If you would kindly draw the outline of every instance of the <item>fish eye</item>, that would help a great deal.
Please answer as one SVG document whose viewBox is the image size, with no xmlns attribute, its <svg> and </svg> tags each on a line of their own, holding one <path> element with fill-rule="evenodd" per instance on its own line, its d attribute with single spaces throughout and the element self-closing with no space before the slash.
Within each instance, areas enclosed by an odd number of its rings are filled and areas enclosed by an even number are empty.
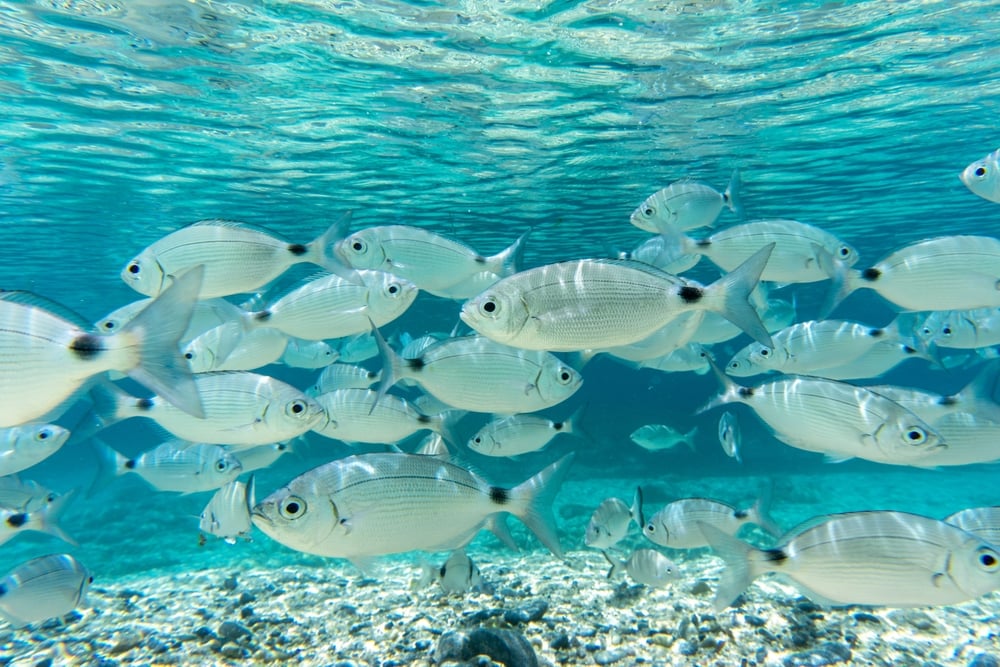
<svg viewBox="0 0 1000 667">
<path fill-rule="evenodd" d="M 942 334 L 948 336 L 952 334 L 952 330 L 950 326 L 946 326 L 942 328 Z"/>
<path fill-rule="evenodd" d="M 286 410 L 287 414 L 294 416 L 300 415 L 306 412 L 308 407 L 306 402 L 300 399 L 296 399 L 289 403 Z"/>
<path fill-rule="evenodd" d="M 102 325 L 105 329 L 109 330 L 114 329 L 116 325 L 114 321 L 109 320 L 104 322 L 103 321 Z"/>
<path fill-rule="evenodd" d="M 36 433 L 35 439 L 39 441 L 44 441 L 50 438 L 53 434 L 51 430 L 46 428 L 43 428 Z"/>
<path fill-rule="evenodd" d="M 976 176 L 981 178 L 985 176 L 987 172 L 986 168 L 984 166 L 980 166 L 976 168 L 975 172 L 974 172 Z"/>
<path fill-rule="evenodd" d="M 187 352 L 183 355 L 185 359 L 190 360 L 194 359 L 195 354 L 194 356 L 193 352 Z"/>
<path fill-rule="evenodd" d="M 763 357 L 768 357 L 771 351 L 767 348 L 761 348 L 759 352 L 759 354 Z"/>
<path fill-rule="evenodd" d="M 925 430 L 919 427 L 913 427 L 906 431 L 905 437 L 908 442 L 915 445 L 924 443 L 927 438 L 927 434 Z"/>
<path fill-rule="evenodd" d="M 567 384 L 573 379 L 573 375 L 568 369 L 562 368 L 558 375 L 558 380 L 563 384 Z"/>
<path fill-rule="evenodd" d="M 494 297 L 486 297 L 480 304 L 479 309 L 482 314 L 490 316 L 496 315 L 500 309 L 499 301 Z"/>
<path fill-rule="evenodd" d="M 395 295 L 401 291 L 400 285 L 396 283 L 392 283 L 387 286 L 387 292 L 391 295 Z"/>
<path fill-rule="evenodd" d="M 655 525 L 652 523 L 648 523 L 645 528 L 645 532 L 650 533 L 656 532 L 655 531 Z"/>
<path fill-rule="evenodd" d="M 473 440 L 473 442 L 477 444 L 481 444 L 482 442 L 482 438 L 477 436 Z"/>
<path fill-rule="evenodd" d="M 288 519 L 296 519 L 302 516 L 305 512 L 307 508 L 306 502 L 301 498 L 297 496 L 290 496 L 283 500 L 279 508 L 279 511 L 282 517 Z"/>
<path fill-rule="evenodd" d="M 653 216 L 656 212 L 655 208 L 651 206 L 647 206 L 644 210 L 643 208 L 643 214 L 646 216 Z"/>
<path fill-rule="evenodd" d="M 133 262 L 128 265 L 127 270 L 130 274 L 134 275 L 138 275 L 142 269 L 137 262 Z"/>
<path fill-rule="evenodd" d="M 221 459 L 216 462 L 215 466 L 217 471 L 221 472 L 225 472 L 228 467 L 227 461 Z"/>
<path fill-rule="evenodd" d="M 841 257 L 848 257 L 851 253 L 850 248 L 849 248 L 845 246 L 841 246 L 839 250 L 839 253 Z"/>
<path fill-rule="evenodd" d="M 977 559 L 980 565 L 989 570 L 995 570 L 1000 564 L 1000 556 L 992 549 L 985 547 L 980 547 L 977 552 Z"/>
<path fill-rule="evenodd" d="M 366 252 L 367 246 L 361 239 L 356 239 L 351 242 L 351 248 L 356 252 Z"/>
</svg>

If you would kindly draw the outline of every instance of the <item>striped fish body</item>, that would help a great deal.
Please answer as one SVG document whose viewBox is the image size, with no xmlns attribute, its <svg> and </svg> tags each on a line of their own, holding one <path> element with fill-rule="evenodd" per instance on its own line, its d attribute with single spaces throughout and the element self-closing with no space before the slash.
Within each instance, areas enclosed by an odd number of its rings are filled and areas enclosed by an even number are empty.
<svg viewBox="0 0 1000 667">
<path fill-rule="evenodd" d="M 948 516 L 942 520 L 975 535 L 992 544 L 1000 544 L 1000 507 L 990 506 L 965 509 Z"/>
<path fill-rule="evenodd" d="M 319 375 L 316 382 L 308 391 L 311 395 L 318 395 L 340 389 L 355 388 L 366 389 L 379 380 L 379 373 L 360 366 L 342 363 L 335 363 L 326 367 Z"/>
<path fill-rule="evenodd" d="M 927 467 L 965 465 L 991 462 L 1000 460 L 1000 423 L 970 412 L 954 411 L 940 416 L 931 423 L 947 446 L 931 453 L 918 461 L 918 465 Z"/>
<path fill-rule="evenodd" d="M 708 524 L 729 535 L 735 535 L 744 525 L 755 522 L 756 515 L 752 511 L 740 510 L 721 502 L 705 498 L 687 498 L 671 502 L 648 519 L 643 529 L 644 535 L 655 544 L 666 547 L 680 549 L 688 549 L 701 547 L 709 545 L 700 528 L 701 524 Z"/>
<path fill-rule="evenodd" d="M 326 419 L 321 419 L 312 430 L 326 437 L 350 443 L 357 442 L 395 444 L 421 430 L 442 431 L 443 421 L 440 416 L 428 416 L 418 411 L 406 400 L 398 396 L 386 395 L 379 399 L 376 390 L 349 388 L 336 390 L 316 396 L 316 400 L 326 413 Z"/>
<path fill-rule="evenodd" d="M 865 379 L 879 377 L 902 363 L 911 359 L 926 358 L 920 351 L 903 342 L 892 339 L 879 341 L 863 354 L 851 361 L 814 371 L 814 375 L 832 380 L 842 380 Z"/>
<path fill-rule="evenodd" d="M 355 559 L 414 550 L 443 550 L 462 547 L 495 514 L 506 511 L 524 520 L 554 553 L 561 553 L 552 526 L 549 504 L 570 459 L 564 458 L 511 490 L 493 485 L 474 473 L 437 457 L 397 453 L 355 455 L 320 466 L 300 476 L 259 503 L 252 511 L 253 521 L 265 534 L 293 549 L 319 555 Z"/>
<path fill-rule="evenodd" d="M 649 196 L 634 210 L 630 217 L 630 222 L 638 228 L 652 233 L 661 234 L 673 230 L 680 231 L 713 225 L 724 207 L 734 208 L 733 198 L 739 183 L 738 176 L 734 175 L 732 182 L 725 193 L 720 193 L 710 186 L 686 179 L 677 181 Z"/>
<path fill-rule="evenodd" d="M 66 615 L 82 602 L 92 578 L 88 570 L 69 554 L 54 554 L 33 559 L 23 563 L 7 574 L 0 582 L 0 617 L 17 628 Z"/>
<path fill-rule="evenodd" d="M 134 472 L 157 490 L 191 493 L 217 489 L 237 478 L 242 471 L 241 462 L 223 447 L 216 445 L 198 444 L 175 440 L 163 443 L 133 459 L 123 460 L 119 469 L 121 473 Z"/>
<path fill-rule="evenodd" d="M 70 431 L 55 424 L 37 423 L 10 427 L 0 428 L 0 478 L 20 472 L 47 458 L 60 449 L 70 436 Z"/>
<path fill-rule="evenodd" d="M 246 331 L 241 330 L 237 323 L 230 322 L 213 328 L 201 334 L 185 346 L 183 353 L 194 373 L 253 370 L 275 362 L 280 359 L 288 343 L 288 336 L 277 329 L 263 328 Z"/>
<path fill-rule="evenodd" d="M 489 422 L 470 438 L 468 445 L 470 449 L 486 456 L 505 457 L 515 456 L 542 449 L 559 433 L 573 433 L 572 419 L 558 422 L 533 415 L 523 414 L 504 417 Z"/>
<path fill-rule="evenodd" d="M 237 537 L 248 537 L 252 527 L 250 516 L 250 507 L 253 501 L 253 477 L 248 484 L 235 480 L 218 489 L 200 515 L 199 528 L 202 532 L 214 535 L 230 543 L 235 543 Z"/>
</svg>

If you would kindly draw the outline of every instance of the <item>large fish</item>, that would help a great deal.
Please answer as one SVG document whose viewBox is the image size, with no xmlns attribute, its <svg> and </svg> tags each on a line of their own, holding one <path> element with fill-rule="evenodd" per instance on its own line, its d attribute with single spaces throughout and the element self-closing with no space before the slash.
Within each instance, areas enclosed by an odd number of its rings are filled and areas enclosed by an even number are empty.
<svg viewBox="0 0 1000 667">
<path fill-rule="evenodd" d="M 197 267 L 180 277 L 173 285 L 119 331 L 108 334 L 100 332 L 62 307 L 25 292 L 4 292 L 0 296 L 0 427 L 22 424 L 47 414 L 65 402 L 92 377 L 110 371 L 126 373 L 180 409 L 194 415 L 202 414 L 199 396 L 178 349 L 178 341 L 187 327 L 204 269 Z"/>
<path fill-rule="evenodd" d="M 779 573 L 791 579 L 814 602 L 824 605 L 867 605 L 907 607 L 955 604 L 976 598 L 1000 587 L 1000 554 L 994 546 L 981 538 L 943 521 L 907 513 L 890 511 L 869 511 L 818 517 L 771 549 L 757 549 L 707 524 L 701 527 L 711 546 L 726 563 L 715 598 L 715 608 L 720 611 L 728 606 L 758 577 L 767 573 Z"/>
<path fill-rule="evenodd" d="M 510 513 L 522 520 L 555 556 L 563 554 L 554 527 L 550 504 L 573 456 L 568 455 L 512 489 L 493 485 L 481 476 L 438 457 L 398 453 L 361 454 L 334 461 L 300 475 L 253 507 L 252 517 L 254 524 L 271 538 L 295 550 L 325 556 L 347 558 L 360 565 L 373 556 L 417 550 L 435 551 L 461 548 L 490 522 L 496 530 L 503 526 L 497 514 Z"/>
<path fill-rule="evenodd" d="M 961 180 L 971 192 L 991 202 L 1000 203 L 1000 150 L 991 153 L 980 159 L 973 162 L 966 167 L 960 175 Z"/>
<path fill-rule="evenodd" d="M 53 554 L 32 559 L 16 567 L 0 580 L 0 617 L 16 628 L 63 616 L 72 611 L 82 603 L 89 585 L 93 580 L 89 571 L 70 554 Z"/>
<path fill-rule="evenodd" d="M 496 341 L 526 349 L 558 351 L 574 351 L 622 346 L 644 339 L 678 315 L 694 310 L 706 310 L 719 313 L 760 342 L 770 345 L 770 336 L 748 299 L 755 287 L 773 249 L 773 244 L 762 248 L 735 270 L 707 287 L 637 262 L 584 259 L 537 267 L 505 278 L 463 305 L 460 317 L 470 327 Z"/>
</svg>

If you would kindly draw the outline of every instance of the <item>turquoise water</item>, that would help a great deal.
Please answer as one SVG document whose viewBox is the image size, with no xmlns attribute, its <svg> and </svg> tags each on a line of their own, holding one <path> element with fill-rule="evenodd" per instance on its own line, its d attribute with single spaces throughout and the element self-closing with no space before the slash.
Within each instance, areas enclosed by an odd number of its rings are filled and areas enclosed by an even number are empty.
<svg viewBox="0 0 1000 667">
<path fill-rule="evenodd" d="M 1000 77 L 996 3 L 988 2 L 668 2 L 235 2 L 124 0 L 117 2 L 0 2 L 0 253 L 0 288 L 36 290 L 94 320 L 137 297 L 118 277 L 123 264 L 155 239 L 196 220 L 219 217 L 259 224 L 294 241 L 309 242 L 346 211 L 353 211 L 353 229 L 385 224 L 413 224 L 462 240 L 485 254 L 497 252 L 530 227 L 525 267 L 634 247 L 648 236 L 627 221 L 645 196 L 685 176 L 723 189 L 733 168 L 741 170 L 746 218 L 788 217 L 825 228 L 858 248 L 861 267 L 908 243 L 939 234 L 998 234 L 1000 207 L 971 194 L 957 178 L 964 166 L 997 148 Z M 595 480 L 624 497 L 634 483 L 662 484 L 668 496 L 733 491 L 732 503 L 752 496 L 765 476 L 776 479 L 775 515 L 785 527 L 824 512 L 887 507 L 943 516 L 963 507 L 996 503 L 991 466 L 916 472 L 857 461 L 834 466 L 774 441 L 749 411 L 740 411 L 745 446 L 743 467 L 722 455 L 714 436 L 718 413 L 692 415 L 718 389 L 713 377 L 634 371 L 599 358 L 586 368 L 584 390 L 546 414 L 561 418 L 585 401 L 589 441 L 564 440 L 514 463 L 471 457 L 493 480 L 518 481 L 570 449 L 580 451 L 562 503 L 596 507 Z M 259 534 L 250 545 L 198 544 L 196 519 L 208 497 L 154 494 L 133 478 L 83 497 L 96 469 L 88 446 L 73 443 L 29 474 L 62 489 L 81 488 L 63 523 L 80 544 L 71 550 L 101 579 L 222 566 L 324 564 L 324 560 L 288 551 Z M 628 433 L 648 421 L 701 428 L 697 453 L 649 454 L 629 443 Z M 352 450 L 310 437 L 303 455 L 258 475 L 260 496 L 311 466 Z M 459 304 L 425 296 L 390 330 L 447 331 L 453 327 Z M 883 380 L 953 392 L 970 378 L 969 370 L 944 372 L 914 360 Z M 855 294 L 837 314 L 880 326 L 893 318 L 893 309 L 872 294 Z M 105 439 L 131 455 L 152 446 L 161 436 L 145 423 L 114 426 Z M 0 569 L 65 545 L 46 537 L 26 536 L 0 547 Z M 815 285 L 794 287 L 801 320 L 816 316 L 826 291 Z M 562 516 L 564 545 L 578 550 L 586 517 L 581 509 Z M 305 387 L 315 374 L 273 367 L 266 371 Z M 805 478 L 829 494 L 804 493 Z M 739 222 L 724 210 L 719 227 Z M 501 548 L 480 537 L 483 550 Z"/>
</svg>

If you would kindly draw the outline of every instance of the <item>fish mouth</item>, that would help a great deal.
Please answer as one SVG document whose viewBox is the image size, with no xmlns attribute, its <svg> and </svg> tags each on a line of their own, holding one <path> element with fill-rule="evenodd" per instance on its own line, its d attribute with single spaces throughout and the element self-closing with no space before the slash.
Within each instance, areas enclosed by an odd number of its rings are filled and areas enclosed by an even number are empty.
<svg viewBox="0 0 1000 667">
<path fill-rule="evenodd" d="M 256 505 L 250 510 L 251 519 L 256 523 L 258 520 L 268 525 L 273 525 L 273 522 L 269 516 L 264 512 L 263 505 Z"/>
</svg>

